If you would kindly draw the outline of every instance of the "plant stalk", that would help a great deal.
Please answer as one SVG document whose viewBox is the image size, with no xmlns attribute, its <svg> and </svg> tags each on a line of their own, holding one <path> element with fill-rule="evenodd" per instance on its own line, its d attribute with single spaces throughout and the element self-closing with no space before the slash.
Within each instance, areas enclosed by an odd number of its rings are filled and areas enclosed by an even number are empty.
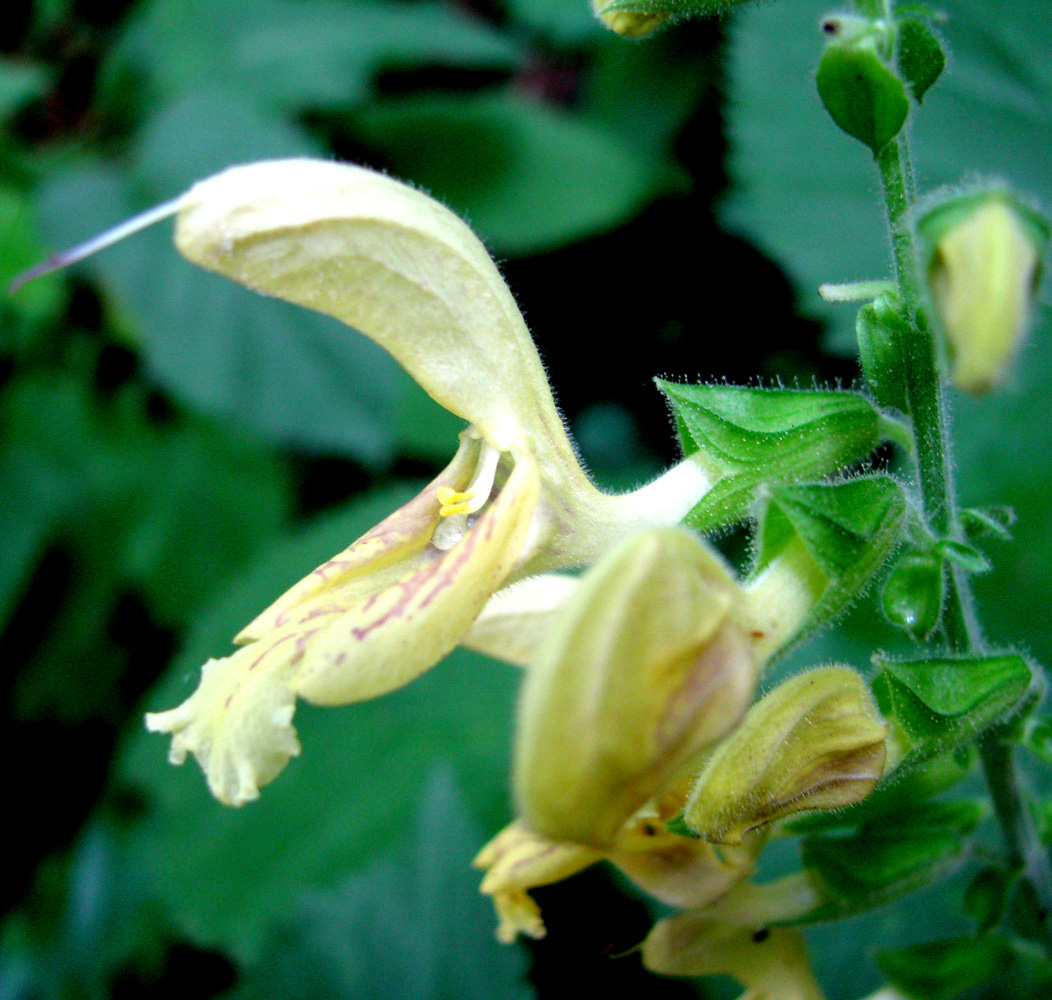
<svg viewBox="0 0 1052 1000">
<path fill-rule="evenodd" d="M 944 390 L 936 354 L 935 341 L 923 307 L 923 295 L 912 225 L 913 196 L 911 190 L 907 139 L 901 135 L 882 149 L 877 158 L 884 192 L 900 298 L 906 307 L 911 331 L 902 347 L 906 366 L 906 399 L 912 423 L 923 514 L 938 537 L 962 540 Z M 1052 947 L 1052 875 L 1048 854 L 1040 840 L 1021 792 L 1021 783 L 1011 745 L 997 729 L 982 741 L 980 747 L 987 784 L 1012 864 L 1024 872 L 1038 899 L 1045 945 Z M 949 649 L 964 654 L 981 654 L 985 646 L 975 612 L 968 573 L 948 560 L 946 601 L 943 609 L 942 630 Z"/>
</svg>

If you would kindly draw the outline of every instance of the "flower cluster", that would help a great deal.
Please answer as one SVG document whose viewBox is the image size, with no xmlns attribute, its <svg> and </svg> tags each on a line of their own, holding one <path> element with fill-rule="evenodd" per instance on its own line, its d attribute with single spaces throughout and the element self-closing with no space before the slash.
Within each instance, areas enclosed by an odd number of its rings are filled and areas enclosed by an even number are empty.
<svg viewBox="0 0 1052 1000">
<path fill-rule="evenodd" d="M 476 236 L 450 211 L 406 185 L 362 168 L 312 160 L 282 160 L 236 167 L 196 185 L 183 196 L 53 261 L 65 263 L 168 215 L 176 215 L 176 246 L 189 260 L 256 290 L 335 317 L 384 346 L 436 401 L 468 422 L 451 462 L 420 494 L 290 589 L 237 635 L 238 651 L 204 665 L 199 687 L 180 707 L 146 716 L 150 730 L 171 734 L 171 761 L 198 758 L 214 796 L 234 806 L 254 799 L 300 749 L 292 721 L 297 699 L 333 706 L 378 697 L 413 681 L 460 642 L 527 668 L 519 710 L 513 780 L 519 817 L 475 859 L 498 912 L 500 940 L 544 935 L 543 920 L 528 891 L 605 859 L 665 904 L 687 911 L 659 924 L 643 946 L 650 967 L 674 973 L 728 972 L 762 993 L 778 965 L 784 996 L 816 997 L 800 937 L 792 930 L 756 931 L 809 886 L 755 887 L 747 882 L 774 822 L 800 811 L 843 807 L 866 796 L 884 771 L 886 731 L 859 676 L 846 667 L 828 667 L 793 678 L 752 705 L 765 663 L 796 636 L 822 598 L 827 577 L 799 544 L 791 544 L 743 583 L 709 545 L 677 524 L 715 484 L 722 471 L 701 450 L 646 487 L 618 497 L 597 490 L 577 461 L 529 333 L 502 277 Z M 582 577 L 553 571 L 591 565 Z"/>
</svg>

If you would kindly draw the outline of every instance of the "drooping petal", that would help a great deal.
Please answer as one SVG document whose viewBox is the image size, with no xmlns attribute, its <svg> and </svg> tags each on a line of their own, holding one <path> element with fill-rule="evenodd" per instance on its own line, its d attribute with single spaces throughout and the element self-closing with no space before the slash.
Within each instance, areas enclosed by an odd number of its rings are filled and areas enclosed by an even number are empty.
<svg viewBox="0 0 1052 1000">
<path fill-rule="evenodd" d="M 527 890 L 566 879 L 600 860 L 601 853 L 584 845 L 551 841 L 529 829 L 525 824 L 515 821 L 503 830 L 481 850 L 473 862 L 473 866 L 487 871 L 479 891 L 492 897 L 499 921 L 496 937 L 504 943 L 512 943 L 519 934 L 535 938 L 542 938 L 546 932 L 539 907 Z"/>
<path fill-rule="evenodd" d="M 169 760 L 181 765 L 189 752 L 199 760 L 213 795 L 225 804 L 239 806 L 258 797 L 260 787 L 274 779 L 300 748 L 292 722 L 296 699 L 288 684 L 298 653 L 296 631 L 285 629 L 224 659 L 210 660 L 203 666 L 201 680 L 194 694 L 175 709 L 145 716 L 149 731 L 172 733 Z"/>
<path fill-rule="evenodd" d="M 171 760 L 181 764 L 188 752 L 198 757 L 213 793 L 222 801 L 237 806 L 257 797 L 259 788 L 275 778 L 299 748 L 291 722 L 297 694 L 320 704 L 344 704 L 377 696 L 407 684 L 449 652 L 488 598 L 513 569 L 525 542 L 540 488 L 535 458 L 525 449 L 501 492 L 449 551 L 438 550 L 427 541 L 439 517 L 433 485 L 350 548 L 346 560 L 334 560 L 335 571 L 313 574 L 302 588 L 295 588 L 249 627 L 248 636 L 260 636 L 226 659 L 208 661 L 197 691 L 175 710 L 147 715 L 148 729 L 172 734 Z M 355 547 L 371 552 L 379 564 L 362 573 Z M 455 460 L 451 473 L 457 481 L 463 477 Z"/>
<path fill-rule="evenodd" d="M 391 582 L 356 601 L 309 645 L 292 682 L 294 691 L 315 704 L 336 705 L 377 697 L 411 682 L 454 647 L 488 600 L 512 572 L 528 538 L 540 488 L 540 475 L 533 455 L 526 449 L 520 454 L 505 486 L 456 544 L 446 552 L 430 547 L 428 560 L 406 577 Z"/>
<path fill-rule="evenodd" d="M 794 928 L 772 927 L 748 927 L 712 920 L 704 910 L 682 914 L 659 921 L 643 944 L 643 964 L 652 971 L 672 976 L 731 975 L 750 991 L 748 995 L 759 1000 L 823 1000 L 824 996 L 814 977 L 802 935 Z"/>
<path fill-rule="evenodd" d="M 240 632 L 233 640 L 239 645 L 254 641 L 294 619 L 307 601 L 316 602 L 322 596 L 330 596 L 334 605 L 343 606 L 361 594 L 370 594 L 382 588 L 385 580 L 392 582 L 406 575 L 412 559 L 424 564 L 428 557 L 425 551 L 440 520 L 439 507 L 436 497 L 439 488 L 463 489 L 471 477 L 479 449 L 479 440 L 469 432 L 463 432 L 458 451 L 448 466 L 416 497 L 389 516 L 343 551 L 324 563 L 289 589 Z"/>
</svg>

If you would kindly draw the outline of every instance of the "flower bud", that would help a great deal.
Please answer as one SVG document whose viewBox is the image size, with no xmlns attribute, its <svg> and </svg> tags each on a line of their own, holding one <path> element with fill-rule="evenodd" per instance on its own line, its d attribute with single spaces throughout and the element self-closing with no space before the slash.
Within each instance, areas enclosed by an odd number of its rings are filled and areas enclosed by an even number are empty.
<svg viewBox="0 0 1052 1000">
<path fill-rule="evenodd" d="M 888 730 L 879 717 L 863 679 L 848 667 L 830 666 L 799 675 L 780 685 L 752 707 L 737 730 L 715 750 L 698 779 L 684 813 L 685 822 L 704 839 L 713 843 L 739 844 L 746 833 L 775 820 L 803 811 L 836 809 L 858 802 L 870 793 L 884 771 Z"/>
<path fill-rule="evenodd" d="M 951 198 L 925 215 L 918 226 L 930 249 L 927 280 L 944 329 L 952 360 L 952 381 L 962 390 L 973 393 L 986 393 L 1004 375 L 1029 325 L 1031 307 L 1049 237 L 1048 222 L 1004 190 L 989 190 Z"/>
<path fill-rule="evenodd" d="M 735 616 L 744 596 L 719 556 L 683 529 L 665 528 L 637 534 L 614 549 L 585 576 L 537 654 L 523 687 L 514 766 L 514 786 L 520 813 L 532 827 L 549 838 L 609 848 L 627 820 L 675 778 L 676 773 L 736 724 L 751 697 L 756 675 L 750 641 Z"/>
<path fill-rule="evenodd" d="M 592 8 L 596 15 L 606 26 L 619 35 L 630 38 L 639 38 L 650 34 L 664 23 L 668 17 L 668 13 L 647 13 L 638 11 L 620 10 L 607 11 L 604 9 L 610 6 L 611 0 L 592 0 Z"/>
</svg>

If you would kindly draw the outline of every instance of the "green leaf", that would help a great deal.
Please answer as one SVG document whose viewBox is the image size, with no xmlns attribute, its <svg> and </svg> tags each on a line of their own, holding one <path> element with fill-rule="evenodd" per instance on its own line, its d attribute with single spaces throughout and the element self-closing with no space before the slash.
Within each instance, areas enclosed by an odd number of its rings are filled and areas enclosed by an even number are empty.
<svg viewBox="0 0 1052 1000">
<path fill-rule="evenodd" d="M 409 687 L 381 699 L 338 709 L 318 709 L 301 703 L 295 717 L 304 752 L 256 802 L 241 810 L 227 809 L 210 797 L 198 767 L 173 768 L 166 762 L 166 740 L 140 732 L 129 738 L 119 761 L 119 779 L 147 796 L 148 806 L 135 832 L 132 859 L 155 879 L 154 890 L 182 934 L 201 945 L 229 950 L 245 960 L 257 953 L 267 933 L 306 889 L 329 888 L 402 843 L 424 779 L 437 762 L 449 761 L 462 788 L 471 790 L 470 811 L 488 829 L 496 829 L 507 817 L 508 742 L 518 675 L 511 669 L 460 649 Z M 223 600 L 202 618 L 162 684 L 145 698 L 146 707 L 162 709 L 178 703 L 195 688 L 201 663 L 228 648 L 231 636 L 289 585 L 363 533 L 416 491 L 402 487 L 366 496 L 337 515 L 325 518 L 269 553 L 226 590 Z"/>
<path fill-rule="evenodd" d="M 988 572 L 992 569 L 992 565 L 987 557 L 973 546 L 955 540 L 945 539 L 938 543 L 938 550 L 946 559 L 955 563 L 971 574 L 983 574 Z"/>
<path fill-rule="evenodd" d="M 991 537 L 1009 541 L 1012 536 L 1010 529 L 1017 519 L 1013 508 L 1001 505 L 983 508 L 967 508 L 961 512 L 961 523 L 969 539 L 974 540 Z"/>
<path fill-rule="evenodd" d="M 780 390 L 721 385 L 683 385 L 657 380 L 658 387 L 669 398 L 686 454 L 700 452 L 721 475 L 714 487 L 688 515 L 687 522 L 703 531 L 741 518 L 749 512 L 758 485 L 791 482 L 828 475 L 865 457 L 881 441 L 885 428 L 880 414 L 866 398 L 857 393 L 826 391 Z"/>
<path fill-rule="evenodd" d="M 832 118 L 843 131 L 868 146 L 875 155 L 900 132 L 909 114 L 909 101 L 903 84 L 887 66 L 878 51 L 876 38 L 866 37 L 858 40 L 843 41 L 833 40 L 827 47 L 819 64 L 816 81 L 820 97 Z"/>
<path fill-rule="evenodd" d="M 49 82 L 49 74 L 46 68 L 40 64 L 6 57 L 0 59 L 0 121 L 4 121 L 30 101 L 40 96 Z"/>
<path fill-rule="evenodd" d="M 940 77 L 945 67 L 946 59 L 939 39 L 929 26 L 917 18 L 907 17 L 897 21 L 898 35 L 897 55 L 899 72 L 907 84 L 914 99 L 920 104 L 929 89 Z"/>
<path fill-rule="evenodd" d="M 506 6 L 515 24 L 525 27 L 561 45 L 578 45 L 593 39 L 605 30 L 593 14 L 589 3 L 567 3 L 563 0 L 507 0 Z"/>
<path fill-rule="evenodd" d="M 1023 656 L 1009 655 L 954 659 L 936 659 L 899 663 L 876 656 L 873 661 L 881 670 L 872 683 L 873 693 L 885 718 L 894 719 L 908 751 L 896 770 L 904 773 L 921 761 L 972 741 L 987 729 L 1010 716 L 1027 698 L 1034 682 L 1032 668 Z"/>
<path fill-rule="evenodd" d="M 799 539 L 828 582 L 804 629 L 809 632 L 840 613 L 865 587 L 898 543 L 907 506 L 900 486 L 888 476 L 876 476 L 837 483 L 776 486 L 771 489 L 758 535 L 759 550 L 756 569 L 760 570 L 795 538 Z"/>
<path fill-rule="evenodd" d="M 396 173 L 419 184 L 465 217 L 484 240 L 501 253 L 519 255 L 547 250 L 606 229 L 627 219 L 668 186 L 673 177 L 661 162 L 626 147 L 604 129 L 584 119 L 509 90 L 458 96 L 416 96 L 378 102 L 359 112 L 355 124 L 366 142 L 381 153 Z"/>
<path fill-rule="evenodd" d="M 36 231 L 36 219 L 31 200 L 23 193 L 4 184 L 0 189 L 0 288 L 6 291 L 17 276 L 37 263 L 46 255 Z M 39 324 L 54 320 L 66 302 L 65 285 L 58 276 L 46 275 L 20 289 L 15 296 L 0 298 L 0 316 L 8 315 L 3 325 L 6 329 L 0 336 L 0 353 L 5 353 L 16 346 L 15 325 L 9 313 L 15 313 Z"/>
<path fill-rule="evenodd" d="M 906 631 L 914 640 L 922 641 L 932 634 L 939 622 L 944 598 L 945 584 L 942 559 L 932 551 L 908 550 L 898 557 L 884 585 L 882 596 L 882 607 L 889 621 Z"/>
<path fill-rule="evenodd" d="M 365 102 L 374 96 L 374 79 L 382 69 L 442 65 L 513 70 L 523 57 L 521 48 L 482 21 L 448 5 L 434 2 L 390 4 L 368 0 L 297 0 L 226 0 L 220 5 L 207 0 L 154 0 L 139 6 L 117 50 L 104 70 L 105 84 L 115 100 L 128 75 L 148 78 L 165 99 L 217 88 L 239 93 L 259 105 L 287 111 L 344 107 Z"/>
<path fill-rule="evenodd" d="M 494 997 L 523 1000 L 532 995 L 525 983 L 526 953 L 499 945 L 494 936 L 495 918 L 490 900 L 477 891 L 481 876 L 467 863 L 484 843 L 448 768 L 432 768 L 416 811 L 414 842 L 409 850 L 381 859 L 327 891 L 304 893 L 285 920 L 269 934 L 258 961 L 246 972 L 244 985 L 233 993 L 231 1000 L 298 1000 L 308 995 L 314 1000 L 380 1000 L 397 996 L 406 1000 L 490 1000 Z"/>
<path fill-rule="evenodd" d="M 1012 959 L 1012 948 L 1006 940 L 996 935 L 984 935 L 979 937 L 965 936 L 926 943 L 903 949 L 878 953 L 877 959 L 883 973 L 891 984 L 916 1000 L 953 1000 L 970 988 L 979 985 L 1003 972 Z"/>
<path fill-rule="evenodd" d="M 835 837 L 819 836 L 806 838 L 802 844 L 802 865 L 818 875 L 827 893 L 828 902 L 807 916 L 807 920 L 821 920 L 857 913 L 886 903 L 947 875 L 963 860 L 969 846 L 966 837 L 982 819 L 982 809 L 975 803 L 961 801 L 949 803 L 923 803 L 901 813 L 889 814 L 861 827 L 852 835 Z"/>
</svg>

